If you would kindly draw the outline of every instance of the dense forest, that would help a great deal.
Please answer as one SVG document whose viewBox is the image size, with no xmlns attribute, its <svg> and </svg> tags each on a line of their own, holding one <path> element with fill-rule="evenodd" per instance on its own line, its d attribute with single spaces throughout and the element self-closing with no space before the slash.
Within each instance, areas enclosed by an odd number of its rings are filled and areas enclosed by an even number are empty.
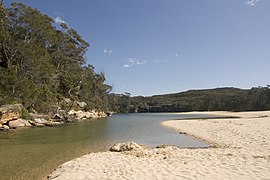
<svg viewBox="0 0 270 180">
<path fill-rule="evenodd" d="M 111 90 L 111 86 L 105 84 L 105 77 L 104 73 L 96 73 L 93 66 L 86 63 L 85 54 L 89 45 L 75 30 L 71 28 L 65 23 L 57 24 L 53 18 L 43 14 L 39 11 L 21 3 L 12 3 L 10 7 L 4 8 L 3 1 L 0 5 L 0 100 L 0 105 L 4 104 L 21 103 L 29 110 L 45 113 L 61 107 L 63 100 L 75 102 L 82 101 L 87 103 L 87 109 L 91 109 L 108 110 L 108 94 Z"/>
<path fill-rule="evenodd" d="M 21 103 L 30 111 L 45 113 L 53 111 L 56 109 L 67 109 L 71 107 L 65 107 L 66 102 L 85 102 L 87 105 L 84 110 L 90 110 L 95 109 L 103 111 L 126 112 L 168 112 L 222 110 L 233 111 L 260 110 L 270 110 L 270 87 L 257 87 L 246 90 L 234 88 L 223 88 L 203 90 L 193 90 L 176 94 L 158 95 L 150 97 L 131 97 L 130 93 L 118 94 L 110 93 L 112 86 L 105 84 L 105 73 L 97 73 L 92 65 L 86 63 L 85 54 L 88 49 L 89 45 L 76 31 L 64 23 L 58 24 L 50 17 L 37 10 L 20 3 L 12 3 L 10 7 L 5 8 L 1 0 L 0 10 L 0 105 L 7 104 Z"/>
<path fill-rule="evenodd" d="M 111 95 L 109 102 L 117 105 L 114 110 L 124 112 L 172 112 L 195 111 L 214 111 L 218 110 L 227 111 L 242 111 L 265 110 L 270 110 L 270 86 L 265 87 L 256 87 L 249 89 L 227 88 L 221 88 L 201 90 L 192 90 L 184 92 L 172 94 L 151 96 L 152 97 L 144 97 L 140 96 L 136 97 L 130 97 L 130 94 L 115 95 Z"/>
</svg>

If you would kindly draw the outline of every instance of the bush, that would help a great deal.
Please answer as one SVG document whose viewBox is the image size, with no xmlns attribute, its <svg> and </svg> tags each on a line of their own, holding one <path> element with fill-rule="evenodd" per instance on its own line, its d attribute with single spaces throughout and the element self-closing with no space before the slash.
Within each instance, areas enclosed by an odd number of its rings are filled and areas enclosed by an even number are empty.
<svg viewBox="0 0 270 180">
<path fill-rule="evenodd" d="M 21 118 L 28 120 L 33 120 L 35 119 L 31 116 L 27 110 L 28 109 L 23 108 L 21 111 Z"/>
</svg>

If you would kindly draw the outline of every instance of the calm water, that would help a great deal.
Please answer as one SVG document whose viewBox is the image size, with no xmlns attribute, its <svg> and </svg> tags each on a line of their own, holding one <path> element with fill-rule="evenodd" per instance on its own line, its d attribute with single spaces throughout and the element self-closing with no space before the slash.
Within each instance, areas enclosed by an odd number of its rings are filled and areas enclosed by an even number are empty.
<svg viewBox="0 0 270 180">
<path fill-rule="evenodd" d="M 104 119 L 88 120 L 80 122 L 67 124 L 56 127 L 34 128 L 15 130 L 4 132 L 0 132 L 0 151 L 1 155 L 0 166 L 0 179 L 40 179 L 46 176 L 56 167 L 64 162 L 87 153 L 107 150 L 113 144 L 117 142 L 129 141 L 133 141 L 151 146 L 155 146 L 161 144 L 167 144 L 176 145 L 182 147 L 206 147 L 207 145 L 192 138 L 179 134 L 160 125 L 160 121 L 185 118 L 198 117 L 205 117 L 205 115 L 179 115 L 167 113 L 149 113 L 147 114 L 131 114 L 115 115 Z"/>
</svg>

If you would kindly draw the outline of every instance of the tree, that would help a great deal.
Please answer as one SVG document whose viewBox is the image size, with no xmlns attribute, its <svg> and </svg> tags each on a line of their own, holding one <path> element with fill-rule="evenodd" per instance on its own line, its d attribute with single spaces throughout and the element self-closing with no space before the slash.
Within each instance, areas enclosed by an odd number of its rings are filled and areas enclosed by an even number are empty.
<svg viewBox="0 0 270 180">
<path fill-rule="evenodd" d="M 63 98 L 68 98 L 75 102 L 80 101 L 87 101 L 89 108 L 107 108 L 108 100 L 107 95 L 110 91 L 111 87 L 105 83 L 105 73 L 95 73 L 92 65 L 86 65 L 85 54 L 89 45 L 75 30 L 62 23 L 61 26 L 56 28 L 54 20 L 50 17 L 43 14 L 39 11 L 21 3 L 12 3 L 9 9 L 7 9 L 0 5 L 0 37 L 0 76 L 1 80 L 0 85 L 0 104 L 18 102 L 22 103 L 29 108 L 34 108 L 40 112 L 47 111 L 51 111 L 51 107 L 57 107 Z"/>
</svg>

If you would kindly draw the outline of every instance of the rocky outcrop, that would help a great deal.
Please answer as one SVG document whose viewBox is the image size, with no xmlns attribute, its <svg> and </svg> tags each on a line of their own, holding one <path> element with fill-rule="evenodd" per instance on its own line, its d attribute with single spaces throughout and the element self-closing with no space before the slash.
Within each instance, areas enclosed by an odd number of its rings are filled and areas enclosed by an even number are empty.
<svg viewBox="0 0 270 180">
<path fill-rule="evenodd" d="M 30 121 L 30 125 L 31 123 L 32 125 L 37 127 L 50 126 L 55 126 L 60 125 L 64 123 L 60 117 L 59 116 L 59 119 L 57 115 L 53 115 L 53 116 L 51 119 L 50 116 L 41 114 L 31 114 L 34 120 Z"/>
<path fill-rule="evenodd" d="M 104 112 L 96 110 L 89 111 L 77 110 L 71 110 L 68 112 L 59 108 L 57 110 L 54 114 L 55 115 L 47 115 L 32 113 L 28 114 L 30 113 L 24 108 L 22 104 L 15 104 L 13 105 L 4 105 L 0 107 L 0 130 L 17 129 L 15 128 L 24 127 L 29 127 L 34 126 L 38 127 L 49 126 L 55 126 L 60 125 L 66 122 L 70 122 L 76 120 L 88 119 L 93 118 L 102 118 L 112 114 L 110 113 L 108 114 Z M 80 108 L 83 108 L 87 106 L 87 104 L 83 102 L 77 102 L 77 106 Z M 66 99 L 67 102 L 69 102 L 69 99 Z M 25 119 L 21 118 L 24 117 Z M 29 120 L 24 120 L 27 119 Z"/>
<path fill-rule="evenodd" d="M 17 119 L 21 116 L 21 112 L 23 108 L 23 105 L 21 104 L 15 104 L 13 105 L 2 105 L 0 108 L 0 124 L 4 124 L 8 122 L 9 121 Z"/>
<path fill-rule="evenodd" d="M 36 120 L 34 121 L 38 121 L 41 120 L 39 121 L 49 120 L 50 118 L 50 116 L 49 115 L 39 114 L 30 113 L 30 115 Z"/>
<path fill-rule="evenodd" d="M 77 110 L 79 111 L 73 110 L 71 110 L 67 113 L 70 115 L 74 117 L 76 118 L 74 119 L 80 120 L 84 119 L 97 118 L 107 117 L 107 114 L 104 112 L 92 110 L 93 111 L 87 111 Z"/>
<path fill-rule="evenodd" d="M 31 127 L 32 125 L 26 120 L 19 118 L 20 119 L 13 120 L 8 122 L 8 126 L 13 129 L 15 129 L 19 127 Z"/>
<path fill-rule="evenodd" d="M 70 110 L 68 113 L 68 114 L 73 116 L 77 119 L 87 119 L 95 117 L 93 116 L 95 115 L 91 112 L 87 112 L 80 110 L 78 111 L 74 110 Z"/>
<path fill-rule="evenodd" d="M 0 107 L 0 130 L 4 130 L 15 129 L 21 127 L 28 127 L 35 126 L 39 127 L 48 126 L 54 126 L 59 125 L 65 123 L 60 119 L 53 119 L 48 115 L 32 114 L 34 113 L 29 114 L 27 110 L 20 104 L 17 104 L 13 105 L 4 105 Z M 30 117 L 31 120 L 26 120 L 22 118 L 25 113 L 27 113 L 27 117 Z"/>
<path fill-rule="evenodd" d="M 57 112 L 56 111 L 54 119 L 55 118 L 61 119 L 65 121 L 70 121 L 70 119 L 77 120 L 89 119 L 94 118 L 101 118 L 106 117 L 112 115 L 112 112 L 105 113 L 105 112 L 97 110 L 90 110 L 92 111 L 87 110 L 87 103 L 81 101 L 77 101 L 66 98 L 63 98 L 63 99 L 59 105 Z M 61 113 L 61 111 L 63 112 L 65 113 Z M 67 110 L 68 108 L 68 111 L 64 111 Z"/>
<path fill-rule="evenodd" d="M 126 143 L 118 143 L 113 145 L 110 149 L 110 151 L 115 152 L 133 151 L 140 150 L 144 149 L 145 147 L 134 142 L 128 142 Z"/>
</svg>

